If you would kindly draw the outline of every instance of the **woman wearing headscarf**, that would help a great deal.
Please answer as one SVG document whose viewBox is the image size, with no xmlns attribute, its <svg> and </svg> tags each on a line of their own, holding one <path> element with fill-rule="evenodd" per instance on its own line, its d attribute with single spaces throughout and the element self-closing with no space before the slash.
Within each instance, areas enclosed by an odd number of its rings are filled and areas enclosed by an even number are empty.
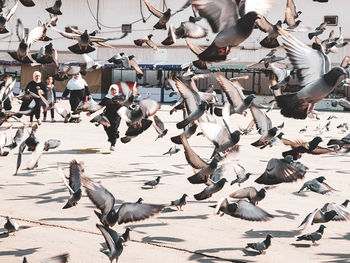
<svg viewBox="0 0 350 263">
<path fill-rule="evenodd" d="M 119 138 L 119 134 L 118 129 L 120 124 L 121 118 L 117 112 L 120 108 L 124 99 L 119 90 L 118 86 L 114 84 L 112 84 L 109 89 L 107 94 L 104 98 L 104 99 L 98 104 L 105 107 L 104 111 L 103 113 L 105 117 L 107 117 L 111 125 L 108 128 L 104 126 L 104 129 L 108 137 L 108 141 L 111 143 L 110 150 L 113 151 L 115 150 L 115 146 L 117 138 Z"/>
<path fill-rule="evenodd" d="M 33 73 L 33 80 L 27 84 L 26 88 L 25 89 L 26 93 L 31 92 L 37 95 L 41 95 L 45 97 L 46 97 L 46 89 L 45 85 L 41 81 L 41 74 L 38 70 Z M 34 98 L 35 105 L 34 106 L 30 114 L 30 121 L 32 124 L 33 120 L 34 115 L 39 125 L 41 124 L 40 118 L 40 114 L 42 102 L 41 98 Z M 30 104 L 26 105 L 29 106 L 29 105 Z"/>
<path fill-rule="evenodd" d="M 65 90 L 62 95 L 62 99 L 65 99 L 70 93 L 70 99 L 69 101 L 71 106 L 71 110 L 74 114 L 80 102 L 85 100 L 85 97 L 88 96 L 90 97 L 90 93 L 88 87 L 88 85 L 85 80 L 81 77 L 80 73 L 73 75 L 73 77 L 68 82 Z"/>
</svg>

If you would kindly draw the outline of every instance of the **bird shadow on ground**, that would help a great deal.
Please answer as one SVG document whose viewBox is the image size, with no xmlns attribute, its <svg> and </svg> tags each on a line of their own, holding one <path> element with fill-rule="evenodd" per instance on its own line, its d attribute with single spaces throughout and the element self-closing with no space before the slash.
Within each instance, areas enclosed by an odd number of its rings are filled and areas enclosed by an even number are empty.
<svg viewBox="0 0 350 263">
<path fill-rule="evenodd" d="M 299 192 L 293 192 L 292 194 L 296 196 L 304 197 L 308 197 L 308 195 L 306 195 L 306 192 L 302 192 L 298 193 Z"/>
<path fill-rule="evenodd" d="M 131 226 L 130 228 L 133 230 L 137 228 L 155 227 L 166 226 L 169 224 L 167 223 L 152 223 L 148 224 L 139 224 Z"/>
<path fill-rule="evenodd" d="M 341 236 L 337 237 L 332 237 L 329 239 L 345 240 L 343 239 L 348 240 L 350 240 L 350 232 L 345 234 L 340 237 Z"/>
<path fill-rule="evenodd" d="M 37 248 L 20 249 L 11 250 L 7 251 L 0 251 L 0 257 L 3 256 L 11 256 L 20 257 L 29 255 L 34 253 L 39 249 L 42 247 L 35 247 Z"/>
<path fill-rule="evenodd" d="M 336 173 L 349 174 L 350 174 L 350 171 L 335 171 Z"/>
<path fill-rule="evenodd" d="M 185 240 L 183 239 L 171 237 L 157 236 L 146 236 L 148 237 L 143 237 L 142 240 L 143 242 L 158 243 L 175 243 L 184 242 Z"/>
<path fill-rule="evenodd" d="M 265 238 L 267 234 L 269 234 L 277 238 L 289 238 L 294 237 L 300 234 L 302 232 L 299 230 L 288 231 L 272 230 L 251 230 L 253 229 L 246 231 L 243 237 L 246 238 Z"/>
<path fill-rule="evenodd" d="M 43 183 L 35 182 L 27 182 L 27 184 L 36 185 L 40 186 L 45 185 Z"/>
<path fill-rule="evenodd" d="M 208 214 L 202 214 L 204 215 L 190 216 L 170 216 L 158 217 L 158 219 L 172 219 L 176 220 L 191 219 L 206 219 L 208 218 Z"/>
<path fill-rule="evenodd" d="M 255 251 L 247 250 L 245 247 L 244 249 L 242 249 L 243 254 L 244 252 L 244 256 L 257 256 L 261 255 L 261 253 L 257 251 Z"/>
<path fill-rule="evenodd" d="M 84 216 L 86 217 L 70 218 L 44 218 L 38 219 L 41 221 L 75 221 L 80 222 L 85 221 L 89 219 L 89 216 Z"/>
<path fill-rule="evenodd" d="M 194 254 L 189 257 L 189 261 L 196 261 L 206 263 L 225 262 L 235 262 L 239 263 L 246 262 L 251 262 L 249 261 L 244 261 L 232 259 L 216 258 L 212 258 L 208 255 L 206 255 L 204 254 L 215 253 L 222 251 L 227 251 L 242 250 L 242 248 L 234 248 L 228 247 L 230 248 L 217 248 L 203 249 L 194 251 Z"/>
<path fill-rule="evenodd" d="M 35 170 L 30 170 L 30 172 L 27 170 L 25 173 L 24 171 L 20 173 L 14 174 L 14 176 L 30 177 L 32 177 L 36 176 L 40 173 L 46 172 L 49 170 L 45 169 L 33 169 Z"/>
<path fill-rule="evenodd" d="M 68 194 L 66 195 L 54 198 L 50 196 L 57 193 L 66 192 L 66 189 L 64 188 L 59 188 L 61 189 L 56 189 L 48 192 L 37 195 L 30 196 L 30 195 L 21 196 L 17 196 L 17 198 L 6 199 L 9 200 L 25 200 L 32 199 L 37 200 L 36 202 L 37 204 L 41 204 L 53 202 L 62 203 L 66 201 L 68 197 Z"/>
<path fill-rule="evenodd" d="M 307 248 L 311 247 L 311 244 L 307 244 L 297 243 L 292 243 L 291 245 L 297 248 Z"/>
<path fill-rule="evenodd" d="M 159 154 L 161 155 L 146 155 L 140 156 L 138 157 L 149 158 L 165 158 L 168 156 L 164 155 Z"/>
<path fill-rule="evenodd" d="M 325 256 L 334 257 L 334 259 L 324 260 L 322 260 L 322 262 L 326 262 L 343 263 L 348 263 L 350 260 L 350 254 L 348 253 L 319 253 L 316 255 Z"/>
<path fill-rule="evenodd" d="M 169 213 L 179 211 L 179 210 L 168 207 L 166 207 L 160 212 L 163 213 Z"/>
<path fill-rule="evenodd" d="M 283 215 L 281 216 L 276 216 L 279 217 L 284 217 L 290 219 L 295 219 L 295 216 L 299 216 L 299 214 L 287 211 L 281 210 L 276 210 L 274 211 Z"/>
</svg>

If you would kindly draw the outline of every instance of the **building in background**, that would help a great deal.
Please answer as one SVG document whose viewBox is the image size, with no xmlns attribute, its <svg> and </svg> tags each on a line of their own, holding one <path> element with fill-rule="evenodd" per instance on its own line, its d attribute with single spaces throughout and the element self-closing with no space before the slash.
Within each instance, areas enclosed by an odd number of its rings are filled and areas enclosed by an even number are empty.
<svg viewBox="0 0 350 263">
<path fill-rule="evenodd" d="M 106 93 L 109 84 L 120 81 L 137 81 L 142 86 L 152 86 L 162 84 L 170 72 L 181 72 L 181 65 L 197 59 L 195 55 L 189 50 L 184 39 L 179 39 L 175 45 L 165 47 L 160 44 L 167 37 L 167 30 L 154 30 L 153 25 L 157 22 L 157 18 L 151 15 L 141 0 L 118 1 L 112 0 L 76 0 L 72 1 L 64 1 L 61 10 L 63 14 L 57 22 L 57 28 L 64 31 L 67 26 L 73 26 L 82 31 L 86 29 L 89 33 L 97 29 L 100 36 L 119 38 L 122 34 L 122 24 L 131 25 L 131 32 L 125 38 L 108 42 L 114 49 L 96 46 L 96 51 L 87 54 L 95 60 L 105 61 L 117 53 L 123 52 L 127 55 L 134 55 L 137 62 L 142 65 L 145 72 L 144 78 L 137 80 L 135 71 L 116 68 L 112 65 L 108 65 L 104 68 L 96 71 L 87 73 L 86 78 L 92 91 L 96 93 Z M 8 23 L 7 27 L 10 33 L 0 35 L 0 71 L 15 72 L 21 77 L 21 85 L 25 85 L 29 80 L 32 72 L 39 68 L 45 73 L 54 73 L 55 67 L 50 67 L 21 65 L 13 60 L 6 52 L 16 50 L 19 42 L 16 33 L 16 20 L 20 18 L 24 26 L 30 30 L 36 26 L 39 20 L 45 22 L 50 19 L 49 13 L 44 10 L 53 4 L 55 0 L 47 0 L 43 1 L 35 1 L 35 7 L 25 7 L 19 3 L 17 11 Z M 259 43 L 267 34 L 256 29 L 250 38 L 243 42 L 239 47 L 233 48 L 229 56 L 230 62 L 221 69 L 229 77 L 244 74 L 250 75 L 250 79 L 242 82 L 245 88 L 259 94 L 268 94 L 268 80 L 271 75 L 270 69 L 265 69 L 263 65 L 255 65 L 253 69 L 247 70 L 247 66 L 258 61 L 270 51 L 261 47 Z M 339 27 L 342 27 L 342 33 L 345 40 L 350 39 L 350 17 L 347 13 L 348 0 L 329 1 L 329 3 L 319 3 L 312 1 L 294 0 L 298 10 L 303 11 L 299 18 L 307 26 L 315 28 L 326 19 L 332 23 L 320 38 L 327 38 L 331 30 L 335 30 L 335 36 L 339 36 Z M 53 39 L 54 48 L 59 52 L 58 56 L 59 62 L 76 62 L 83 63 L 82 56 L 71 53 L 66 47 L 75 44 L 74 40 L 66 39 L 53 30 L 48 29 L 47 35 Z M 279 20 L 283 21 L 286 0 L 275 0 L 275 5 L 266 17 L 273 25 Z M 186 0 L 177 1 L 159 0 L 148 0 L 152 5 L 161 10 L 177 10 Z M 142 47 L 135 46 L 133 40 L 146 36 L 150 33 L 154 34 L 153 41 L 159 46 L 157 51 L 146 46 Z M 171 18 L 169 25 L 179 26 L 182 21 L 186 21 L 193 13 L 190 7 Z M 207 28 L 209 33 L 207 38 L 192 41 L 196 44 L 202 46 L 208 46 L 215 37 L 205 19 L 202 19 L 199 24 Z M 330 54 L 331 61 L 334 66 L 339 64 L 343 57 L 350 54 L 350 44 L 335 54 Z M 313 42 L 307 38 L 307 33 L 293 33 L 298 39 L 310 46 Z M 204 89 L 215 80 L 210 79 L 199 81 L 199 86 Z M 48 43 L 38 42 L 33 45 L 31 50 L 35 52 Z M 58 90 L 62 90 L 66 83 L 56 83 Z M 283 47 L 279 49 L 277 54 L 281 56 L 285 55 Z M 349 99 L 350 95 L 349 90 L 342 90 L 345 94 Z M 8 8 L 12 6 L 16 1 L 9 0 Z"/>
</svg>

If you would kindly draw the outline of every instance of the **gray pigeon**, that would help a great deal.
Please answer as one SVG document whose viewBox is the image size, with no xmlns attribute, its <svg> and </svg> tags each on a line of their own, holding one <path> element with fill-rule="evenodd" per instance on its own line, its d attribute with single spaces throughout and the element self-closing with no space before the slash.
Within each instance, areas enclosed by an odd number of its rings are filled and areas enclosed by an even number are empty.
<svg viewBox="0 0 350 263">
<path fill-rule="evenodd" d="M 265 172 L 261 176 L 255 180 L 256 183 L 263 184 L 271 185 L 278 184 L 286 182 L 292 182 L 297 180 L 303 178 L 308 168 L 299 162 L 293 162 L 293 156 L 289 155 L 282 159 L 278 159 L 274 158 L 269 161 L 266 168 Z"/>
<path fill-rule="evenodd" d="M 244 200 L 239 200 L 232 203 L 228 202 L 227 198 L 221 198 L 217 203 L 217 205 L 211 206 L 216 208 L 215 213 L 219 215 L 221 211 L 221 217 L 225 214 L 229 215 L 233 217 L 240 218 L 244 220 L 253 221 L 267 221 L 274 217 L 262 209 L 256 206 L 251 203 Z"/>
<path fill-rule="evenodd" d="M 181 134 L 170 138 L 173 143 L 178 144 L 182 144 L 181 139 L 182 135 L 185 139 L 188 139 L 195 133 L 198 126 L 197 124 L 194 124 L 186 126 L 184 130 Z"/>
<path fill-rule="evenodd" d="M 171 9 L 168 8 L 165 12 L 162 12 L 152 6 L 147 0 L 143 0 L 146 6 L 151 13 L 158 18 L 159 18 L 159 20 L 154 26 L 155 29 L 166 29 L 166 24 L 169 20 L 171 16 Z"/>
<path fill-rule="evenodd" d="M 271 238 L 273 238 L 273 236 L 269 234 L 266 237 L 266 239 L 264 241 L 255 243 L 247 243 L 246 249 L 247 248 L 251 248 L 255 250 L 259 251 L 260 254 L 266 254 L 266 250 L 270 247 L 271 243 Z"/>
<path fill-rule="evenodd" d="M 8 11 L 6 15 L 5 16 L 2 12 L 0 15 L 0 34 L 4 34 L 9 32 L 6 28 L 6 24 L 15 13 L 19 2 L 17 1 L 15 5 Z"/>
<path fill-rule="evenodd" d="M 62 170 L 60 166 L 58 166 L 58 171 L 64 183 L 68 189 L 70 194 L 70 196 L 67 202 L 63 208 L 61 209 L 65 209 L 70 208 L 77 205 L 79 200 L 80 200 L 82 195 L 81 184 L 81 175 L 83 175 L 84 171 L 84 163 L 82 162 L 78 163 L 75 159 L 70 162 L 69 174 L 68 181 Z"/>
<path fill-rule="evenodd" d="M 259 190 L 259 191 L 254 187 L 247 187 L 240 189 L 229 195 L 229 197 L 234 198 L 242 199 L 247 198 L 252 204 L 257 205 L 258 203 L 259 202 L 264 199 L 266 195 L 266 191 L 267 191 L 269 187 L 264 187 Z"/>
<path fill-rule="evenodd" d="M 284 23 L 291 27 L 291 26 L 295 26 L 296 22 L 296 20 L 302 12 L 300 11 L 297 12 L 296 10 L 296 6 L 295 5 L 294 0 L 287 0 L 287 2 L 285 10 L 285 18 Z"/>
<path fill-rule="evenodd" d="M 19 143 L 22 139 L 24 134 L 24 126 L 22 126 L 18 128 L 15 135 L 13 139 L 13 142 L 10 144 L 5 147 L 7 147 L 11 150 L 17 147 Z"/>
<path fill-rule="evenodd" d="M 330 69 L 331 65 L 328 56 L 323 53 L 316 50 L 313 50 L 280 28 L 279 32 L 281 33 L 284 46 L 293 65 L 298 71 L 297 75 L 301 85 L 303 88 L 298 92 L 285 95 L 276 96 L 277 103 L 281 110 L 281 114 L 286 117 L 290 117 L 298 119 L 304 119 L 307 117 L 308 111 L 312 111 L 313 105 L 324 98 L 335 89 L 342 80 L 348 76 L 348 73 L 342 67 L 336 67 Z M 311 106 L 309 110 L 309 106 L 311 102 Z"/>
<path fill-rule="evenodd" d="M 92 123 L 95 123 L 95 126 L 97 126 L 101 124 L 102 125 L 107 128 L 109 128 L 111 125 L 107 117 L 102 113 L 97 115 L 89 121 Z"/>
<path fill-rule="evenodd" d="M 60 9 L 62 5 L 62 1 L 60 0 L 56 0 L 53 6 L 48 8 L 46 8 L 46 12 L 47 11 L 52 14 L 55 15 L 62 15 L 62 11 L 61 13 Z"/>
<path fill-rule="evenodd" d="M 238 164 L 234 164 L 234 170 L 237 178 L 231 182 L 231 185 L 238 183 L 239 188 L 241 184 L 242 183 L 249 179 L 251 173 L 246 173 L 245 168 Z"/>
<path fill-rule="evenodd" d="M 7 220 L 5 224 L 4 223 L 4 228 L 6 229 L 8 233 L 11 233 L 17 231 L 19 228 L 19 226 L 17 222 L 16 222 L 8 216 L 7 215 L 6 220 Z"/>
<path fill-rule="evenodd" d="M 219 191 L 223 188 L 225 183 L 227 182 L 226 178 L 221 178 L 218 182 L 214 182 L 209 179 L 208 178 L 207 185 L 208 185 L 204 190 L 199 193 L 194 195 L 194 198 L 197 200 L 204 200 L 209 198 L 215 193 Z"/>
<path fill-rule="evenodd" d="M 167 134 L 168 130 L 169 129 L 165 129 L 164 124 L 161 120 L 157 115 L 155 115 L 153 116 L 154 120 L 153 127 L 154 127 L 158 134 L 158 138 L 157 136 L 156 140 L 163 137 Z"/>
<path fill-rule="evenodd" d="M 102 252 L 108 256 L 110 260 L 111 263 L 115 259 L 117 263 L 119 258 L 119 257 L 122 253 L 123 249 L 123 242 L 125 242 L 122 236 L 119 236 L 117 232 L 110 228 L 102 225 L 96 224 L 96 226 L 101 232 L 104 238 L 108 248 L 108 250 L 103 250 Z"/>
<path fill-rule="evenodd" d="M 159 184 L 160 180 L 161 177 L 159 176 L 154 180 L 148 181 L 143 184 L 146 186 L 152 186 L 150 187 L 154 188 Z"/>
<path fill-rule="evenodd" d="M 207 181 L 215 171 L 217 168 L 219 160 L 219 158 L 214 158 L 209 164 L 208 166 L 204 167 L 195 174 L 187 178 L 189 182 L 193 184 L 197 184 L 206 183 Z"/>
<path fill-rule="evenodd" d="M 123 243 L 125 243 L 131 240 L 130 235 L 130 231 L 132 231 L 132 228 L 131 230 L 128 226 L 125 231 L 122 235 L 123 241 Z"/>
<path fill-rule="evenodd" d="M 169 154 L 170 156 L 179 152 L 181 150 L 175 146 L 177 145 L 174 145 L 174 146 L 170 148 L 167 152 L 163 153 L 163 155 L 165 155 Z"/>
<path fill-rule="evenodd" d="M 326 180 L 324 176 L 321 176 L 308 181 L 304 183 L 302 187 L 298 192 L 299 193 L 305 189 L 306 188 L 314 192 L 321 194 L 325 194 L 332 191 L 336 191 L 335 189 L 331 187 L 326 183 L 323 181 Z"/>
<path fill-rule="evenodd" d="M 300 241 L 305 240 L 312 241 L 312 245 L 314 246 L 318 246 L 320 244 L 318 244 L 314 241 L 317 241 L 321 239 L 324 232 L 324 229 L 327 227 L 323 225 L 322 224 L 316 232 L 314 232 L 300 236 L 298 236 L 296 241 Z"/>
<path fill-rule="evenodd" d="M 173 206 L 177 206 L 175 207 L 179 210 L 182 210 L 182 206 L 186 205 L 186 200 L 187 194 L 183 194 L 183 196 L 181 198 L 174 201 L 173 202 L 172 200 L 170 205 Z"/>
<path fill-rule="evenodd" d="M 115 200 L 114 196 L 105 188 L 100 184 L 85 176 L 81 177 L 83 185 L 89 198 L 92 202 L 102 213 L 95 211 L 95 213 L 98 217 L 103 225 L 108 226 L 113 226 L 117 223 L 119 224 L 138 221 L 143 220 L 152 216 L 160 212 L 164 207 L 163 205 L 159 205 L 136 203 L 123 203 L 116 212 L 115 207 L 114 209 Z"/>
</svg>

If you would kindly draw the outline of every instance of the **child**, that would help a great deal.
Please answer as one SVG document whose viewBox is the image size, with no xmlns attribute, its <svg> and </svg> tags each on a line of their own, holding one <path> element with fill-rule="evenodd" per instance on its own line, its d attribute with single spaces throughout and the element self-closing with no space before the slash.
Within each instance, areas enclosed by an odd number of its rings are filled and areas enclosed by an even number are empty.
<svg viewBox="0 0 350 263">
<path fill-rule="evenodd" d="M 117 138 L 119 138 L 119 134 L 118 129 L 120 124 L 121 118 L 117 112 L 122 105 L 121 103 L 112 99 L 116 96 L 119 95 L 118 90 L 119 92 L 118 86 L 114 84 L 112 84 L 109 89 L 108 93 L 107 94 L 104 98 L 99 104 L 104 107 L 105 105 L 104 114 L 108 119 L 111 125 L 111 126 L 107 128 L 104 125 L 104 129 L 108 137 L 108 141 L 111 143 L 110 150 L 113 151 L 115 150 L 115 146 Z"/>
<path fill-rule="evenodd" d="M 50 75 L 48 75 L 46 79 L 46 90 L 47 88 L 46 98 L 49 104 L 49 109 L 46 110 L 44 106 L 44 112 L 43 114 L 44 116 L 43 120 L 45 123 L 47 115 L 47 110 L 51 109 L 50 110 L 51 118 L 51 122 L 56 122 L 56 120 L 54 118 L 54 112 L 56 100 L 56 91 L 55 87 L 53 83 L 53 77 Z"/>
</svg>

